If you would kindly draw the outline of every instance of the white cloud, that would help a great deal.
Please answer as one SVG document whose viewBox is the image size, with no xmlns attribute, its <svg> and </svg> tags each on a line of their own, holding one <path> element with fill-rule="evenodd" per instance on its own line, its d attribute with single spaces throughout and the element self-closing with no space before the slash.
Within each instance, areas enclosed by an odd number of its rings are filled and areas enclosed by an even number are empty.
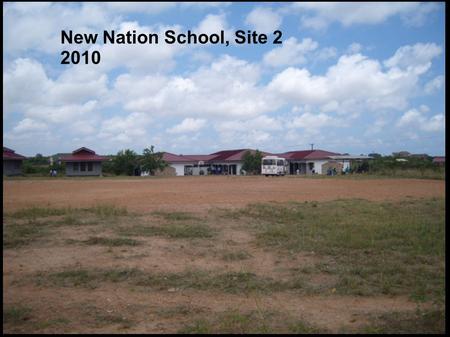
<svg viewBox="0 0 450 337">
<path fill-rule="evenodd" d="M 167 129 L 167 132 L 176 134 L 179 133 L 183 133 L 196 132 L 206 126 L 206 121 L 207 120 L 203 119 L 186 118 L 179 124 L 174 126 L 174 127 Z"/>
<path fill-rule="evenodd" d="M 343 121 L 339 120 L 328 115 L 324 113 L 312 114 L 314 113 L 306 112 L 301 115 L 294 118 L 286 124 L 288 128 L 301 128 L 310 133 L 318 132 L 322 128 L 330 126 L 336 127 L 343 126 Z"/>
<path fill-rule="evenodd" d="M 351 43 L 347 49 L 347 53 L 352 54 L 358 53 L 362 51 L 363 46 L 361 44 L 354 42 L 352 44 Z"/>
<path fill-rule="evenodd" d="M 286 66 L 302 64 L 306 62 L 306 55 L 318 48 L 318 43 L 309 38 L 304 38 L 301 42 L 297 42 L 297 40 L 295 37 L 291 37 L 284 41 L 282 46 L 273 49 L 266 53 L 263 58 L 264 63 L 273 67 L 282 67 Z"/>
<path fill-rule="evenodd" d="M 282 16 L 276 12 L 269 8 L 265 7 L 256 7 L 248 14 L 245 20 L 245 23 L 250 26 L 259 33 L 272 33 L 280 27 L 282 20 Z"/>
<path fill-rule="evenodd" d="M 69 68 L 55 80 L 48 77 L 42 65 L 37 61 L 30 59 L 17 59 L 8 67 L 3 78 L 5 111 L 6 115 L 11 112 L 18 111 L 28 117 L 54 123 L 67 123 L 88 114 L 92 114 L 98 107 L 98 102 L 107 92 L 107 75 L 101 75 L 91 67 L 86 67 L 79 69 Z"/>
<path fill-rule="evenodd" d="M 437 91 L 443 86 L 445 77 L 443 75 L 439 75 L 425 84 L 424 90 L 426 94 L 431 94 Z"/>
<path fill-rule="evenodd" d="M 4 6 L 4 26 L 9 28 L 5 29 L 4 38 L 4 47 L 7 53 L 14 54 L 27 50 L 36 50 L 40 52 L 51 54 L 57 53 L 61 51 L 61 42 L 60 40 L 61 30 L 71 30 L 86 33 L 91 33 L 98 32 L 98 30 L 109 29 L 116 25 L 118 18 L 113 16 L 104 4 L 92 3 L 87 3 L 67 5 L 62 3 L 28 3 L 24 6 L 16 3 L 9 3 Z M 75 47 L 67 47 L 67 49 L 72 49 Z"/>
<path fill-rule="evenodd" d="M 371 3 L 331 2 L 296 2 L 290 6 L 287 10 L 296 11 L 301 13 L 301 22 L 304 27 L 319 30 L 325 29 L 332 23 L 337 22 L 346 27 L 357 24 L 379 24 L 396 15 L 400 15 L 405 22 L 416 26 L 424 23 L 426 15 L 437 8 L 436 4 L 432 6 L 422 3 L 400 2 Z"/>
<path fill-rule="evenodd" d="M 337 63 L 329 68 L 325 75 L 313 75 L 305 68 L 298 68 L 290 67 L 277 74 L 269 84 L 268 88 L 294 104 L 309 104 L 322 106 L 334 101 L 339 113 L 345 113 L 361 111 L 377 111 L 381 109 L 405 109 L 409 98 L 414 94 L 419 78 L 431 65 L 432 58 L 436 57 L 439 53 L 441 48 L 431 43 L 428 49 L 422 44 L 417 45 L 400 47 L 392 58 L 385 62 L 389 69 L 384 69 L 379 61 L 372 59 L 360 54 L 344 55 L 340 57 Z"/>
<path fill-rule="evenodd" d="M 233 118 L 254 117 L 269 111 L 276 110 L 280 104 L 274 95 L 258 84 L 261 75 L 259 66 L 230 56 L 224 55 L 207 66 L 201 67 L 197 70 L 183 76 L 149 76 L 125 75 L 118 77 L 115 85 L 116 91 L 111 96 L 123 98 L 122 103 L 126 110 L 143 112 L 153 115 L 157 114 L 189 116 L 194 118 L 204 116 L 210 118 Z"/>
<path fill-rule="evenodd" d="M 178 44 L 166 44 L 164 34 L 168 30 L 172 30 L 176 32 L 180 32 L 181 26 L 164 26 L 160 25 L 146 26 L 141 26 L 137 21 L 127 21 L 121 23 L 116 30 L 116 34 L 123 33 L 134 30 L 142 34 L 151 34 L 155 33 L 159 35 L 158 43 L 136 44 L 127 45 L 119 44 L 112 44 L 96 45 L 91 47 L 91 51 L 98 50 L 102 57 L 100 64 L 96 66 L 103 71 L 108 71 L 115 68 L 126 67 L 132 72 L 144 73 L 155 72 L 153 73 L 170 71 L 175 65 L 175 57 L 181 53 L 186 47 L 186 45 Z"/>
<path fill-rule="evenodd" d="M 148 132 L 147 128 L 152 119 L 147 115 L 142 113 L 134 112 L 126 116 L 115 116 L 102 121 L 98 134 L 98 138 L 109 141 L 117 145 L 122 143 L 145 146 L 148 136 Z"/>
<path fill-rule="evenodd" d="M 39 122 L 29 118 L 22 119 L 13 129 L 14 132 L 19 132 L 17 133 L 35 131 L 40 131 L 48 129 L 47 125 L 45 123 Z"/>
<path fill-rule="evenodd" d="M 445 116 L 442 114 L 437 114 L 429 118 L 428 118 L 423 114 L 428 111 L 428 107 L 424 106 L 419 110 L 415 109 L 411 109 L 404 113 L 398 120 L 395 126 L 402 128 L 411 128 L 429 132 L 442 131 L 445 127 Z"/>
<path fill-rule="evenodd" d="M 317 51 L 314 58 L 320 60 L 327 60 L 333 58 L 335 58 L 337 55 L 337 49 L 334 47 L 326 47 Z"/>
<path fill-rule="evenodd" d="M 411 70 L 417 74 L 421 74 L 425 72 L 430 68 L 432 59 L 441 54 L 442 48 L 434 43 L 416 43 L 418 44 L 404 46 L 398 49 L 394 55 L 383 63 L 385 66 L 391 68 L 397 68 L 408 71 Z"/>
<path fill-rule="evenodd" d="M 158 14 L 162 12 L 167 10 L 172 9 L 178 4 L 170 2 L 153 2 L 149 3 L 143 2 L 106 2 L 102 3 L 109 8 L 109 9 L 118 13 L 139 13 L 154 14 Z"/>
</svg>

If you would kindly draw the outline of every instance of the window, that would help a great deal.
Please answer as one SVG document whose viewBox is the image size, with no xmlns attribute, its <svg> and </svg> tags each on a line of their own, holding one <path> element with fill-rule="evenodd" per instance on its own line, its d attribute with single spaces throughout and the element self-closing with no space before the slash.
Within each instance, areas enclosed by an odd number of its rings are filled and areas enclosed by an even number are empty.
<svg viewBox="0 0 450 337">
<path fill-rule="evenodd" d="M 93 170 L 93 163 L 92 162 L 88 162 L 88 171 L 92 172 Z"/>
<path fill-rule="evenodd" d="M 263 160 L 263 165 L 276 165 L 276 161 L 271 159 L 267 159 Z"/>
<path fill-rule="evenodd" d="M 74 171 L 78 172 L 79 170 L 79 163 L 78 162 L 74 162 L 73 165 L 73 171 Z"/>
<path fill-rule="evenodd" d="M 85 172 L 86 170 L 86 164 L 85 162 L 81 162 L 80 165 L 80 170 L 81 172 Z"/>
<path fill-rule="evenodd" d="M 21 161 L 16 160 L 15 162 L 14 160 L 14 168 L 16 169 L 20 169 L 21 165 Z"/>
<path fill-rule="evenodd" d="M 284 166 L 284 161 L 282 160 L 277 160 L 277 166 Z"/>
</svg>

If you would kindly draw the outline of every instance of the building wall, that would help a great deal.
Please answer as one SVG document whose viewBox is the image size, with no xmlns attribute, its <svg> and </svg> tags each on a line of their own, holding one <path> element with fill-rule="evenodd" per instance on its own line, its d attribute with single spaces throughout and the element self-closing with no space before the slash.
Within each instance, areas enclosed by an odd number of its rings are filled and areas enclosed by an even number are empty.
<svg viewBox="0 0 450 337">
<path fill-rule="evenodd" d="M 88 171 L 88 164 L 86 161 L 86 171 L 82 171 L 80 170 L 80 166 L 81 162 L 66 162 L 66 175 L 69 176 L 98 176 L 102 175 L 102 163 L 100 162 L 92 162 L 93 166 L 93 170 L 92 171 Z M 74 170 L 74 164 L 78 163 L 78 170 Z"/>
<path fill-rule="evenodd" d="M 175 169 L 175 175 L 178 176 L 184 176 L 184 168 L 185 164 L 170 164 L 170 168 L 171 167 Z"/>
<path fill-rule="evenodd" d="M 20 160 L 3 160 L 3 174 L 8 176 L 15 175 L 21 175 L 22 173 L 22 161 Z"/>
<path fill-rule="evenodd" d="M 170 164 L 171 168 L 175 169 L 177 177 L 178 176 L 184 176 L 185 174 L 185 166 L 192 166 L 196 164 L 197 163 L 184 163 L 180 164 Z M 222 162 L 218 163 L 214 163 L 214 165 L 236 165 L 236 175 L 241 175 L 240 171 L 242 168 L 242 163 L 236 162 L 231 163 L 227 162 Z M 199 175 L 199 170 L 201 169 L 206 173 L 207 170 L 205 166 L 200 168 L 196 167 L 192 167 L 193 176 L 194 175 Z"/>
</svg>

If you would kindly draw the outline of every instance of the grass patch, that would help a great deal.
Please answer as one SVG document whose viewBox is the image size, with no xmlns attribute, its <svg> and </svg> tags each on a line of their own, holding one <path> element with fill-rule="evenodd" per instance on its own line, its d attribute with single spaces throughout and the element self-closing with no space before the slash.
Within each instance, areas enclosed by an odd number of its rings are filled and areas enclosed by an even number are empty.
<svg viewBox="0 0 450 337">
<path fill-rule="evenodd" d="M 290 283 L 284 283 L 268 278 L 261 277 L 252 273 L 244 272 L 232 272 L 219 274 L 200 270 L 190 270 L 180 273 L 160 273 L 156 274 L 145 272 L 135 268 L 127 269 L 118 268 L 120 269 L 80 269 L 68 270 L 52 273 L 39 273 L 35 275 L 34 279 L 37 285 L 66 287 L 83 287 L 92 289 L 97 287 L 103 282 L 127 282 L 132 285 L 152 288 L 160 290 L 167 290 L 171 288 L 182 289 L 213 290 L 228 293 L 243 293 L 256 292 L 269 293 L 273 291 L 281 291 L 287 289 L 291 289 L 295 287 Z"/>
<path fill-rule="evenodd" d="M 392 312 L 370 317 L 371 324 L 360 329 L 359 333 L 393 334 L 445 334 L 445 313 L 443 309 L 434 309 L 430 310 L 418 310 L 415 312 Z"/>
<path fill-rule="evenodd" d="M 321 331 L 301 321 L 295 320 L 280 313 L 268 311 L 258 311 L 242 312 L 238 310 L 228 310 L 224 312 L 211 315 L 207 318 L 202 318 L 196 319 L 193 323 L 186 325 L 178 331 L 178 333 L 191 334 L 209 334 L 213 333 L 228 334 L 256 334 L 279 333 L 319 333 Z"/>
<path fill-rule="evenodd" d="M 214 233 L 212 229 L 206 225 L 202 224 L 184 224 L 171 223 L 158 226 L 148 225 L 137 225 L 130 227 L 121 227 L 117 230 L 120 235 L 133 236 L 161 236 L 165 237 L 178 239 L 189 238 L 208 238 L 213 237 Z"/>
<path fill-rule="evenodd" d="M 65 215 L 72 218 L 78 218 L 82 215 L 91 214 L 98 217 L 103 219 L 107 218 L 130 215 L 125 207 L 119 207 L 112 205 L 97 205 L 92 207 L 86 208 L 73 208 L 69 207 L 65 208 L 33 207 L 25 208 L 12 213 L 5 215 L 9 217 L 16 219 L 31 219 L 44 218 L 54 216 L 60 216 Z"/>
<path fill-rule="evenodd" d="M 19 305 L 15 306 L 14 306 L 3 308 L 3 324 L 19 325 L 23 324 L 31 318 L 31 312 L 32 312 L 31 308 L 25 306 Z"/>
<path fill-rule="evenodd" d="M 8 215 L 16 219 L 33 219 L 52 216 L 57 216 L 64 215 L 72 211 L 70 208 L 55 208 L 35 207 L 26 208 L 22 209 Z"/>
<path fill-rule="evenodd" d="M 43 329 L 54 328 L 58 328 L 58 329 L 69 324 L 70 324 L 70 320 L 69 320 L 65 318 L 57 318 L 53 319 L 50 319 L 33 324 L 33 329 L 41 330 Z"/>
<path fill-rule="evenodd" d="M 331 262 L 319 265 L 309 273 L 326 272 L 337 276 L 336 293 L 354 295 L 409 295 L 413 300 L 422 301 L 433 300 L 441 303 L 444 297 L 445 245 L 445 200 L 440 198 L 414 199 L 398 202 L 372 202 L 364 200 L 338 200 L 330 202 L 315 202 L 275 204 L 255 204 L 239 210 L 226 212 L 225 217 L 232 218 L 242 226 L 255 232 L 258 244 L 264 247 L 271 247 L 279 251 L 295 253 L 303 251 L 314 252 L 331 258 Z"/>
<path fill-rule="evenodd" d="M 164 211 L 154 211 L 156 212 L 152 212 L 152 214 L 158 217 L 160 217 L 168 221 L 181 221 L 196 220 L 200 220 L 200 219 L 192 214 L 187 212 L 183 212 L 171 211 L 170 212 Z"/>
<path fill-rule="evenodd" d="M 245 251 L 238 251 L 236 252 L 227 252 L 222 254 L 222 258 L 223 260 L 228 262 L 244 260 L 252 257 L 253 256 Z"/>
<path fill-rule="evenodd" d="M 3 226 L 3 248 L 17 248 L 28 245 L 37 240 L 41 238 L 46 237 L 49 233 L 47 224 L 39 222 L 35 220 L 28 220 L 28 222 L 19 224 L 20 223 L 13 223 Z"/>
<path fill-rule="evenodd" d="M 112 247 L 121 246 L 136 246 L 140 244 L 140 242 L 133 239 L 125 238 L 113 238 L 95 237 L 91 237 L 88 239 L 80 242 L 84 243 L 82 244 L 91 245 L 99 245 Z"/>
<path fill-rule="evenodd" d="M 84 209 L 87 211 L 101 218 L 108 218 L 128 215 L 128 211 L 126 207 L 119 207 L 112 205 L 97 205 L 95 206 L 90 208 Z"/>
<path fill-rule="evenodd" d="M 179 306 L 171 307 L 167 307 L 159 308 L 156 310 L 156 314 L 161 317 L 164 318 L 170 318 L 174 316 L 186 316 L 201 313 L 206 311 L 208 310 L 198 307 L 197 307 L 190 305 L 177 305 Z"/>
</svg>

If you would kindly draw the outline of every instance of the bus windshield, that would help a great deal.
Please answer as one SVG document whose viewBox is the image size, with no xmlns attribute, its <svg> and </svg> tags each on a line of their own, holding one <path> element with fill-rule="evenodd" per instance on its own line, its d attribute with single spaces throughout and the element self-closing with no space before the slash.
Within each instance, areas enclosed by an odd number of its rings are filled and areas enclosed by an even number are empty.
<svg viewBox="0 0 450 337">
<path fill-rule="evenodd" d="M 277 166 L 284 166 L 284 161 L 282 160 L 277 160 Z"/>
<path fill-rule="evenodd" d="M 264 159 L 263 161 L 263 165 L 276 165 L 276 161 L 273 159 Z"/>
</svg>

